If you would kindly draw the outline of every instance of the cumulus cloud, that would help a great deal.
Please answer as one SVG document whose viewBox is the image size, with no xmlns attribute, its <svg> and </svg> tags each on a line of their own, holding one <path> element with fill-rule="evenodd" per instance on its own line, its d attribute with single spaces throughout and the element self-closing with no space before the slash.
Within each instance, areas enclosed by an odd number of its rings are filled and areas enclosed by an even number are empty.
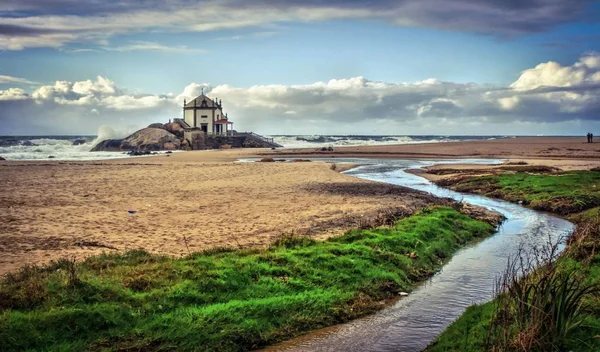
<svg viewBox="0 0 600 352">
<path fill-rule="evenodd" d="M 58 81 L 51 85 L 39 86 L 30 93 L 18 88 L 10 88 L 6 90 L 0 90 L 0 134 L 17 134 L 50 133 L 66 134 L 73 133 L 93 133 L 101 125 L 105 124 L 129 128 L 132 124 L 139 128 L 147 121 L 164 120 L 171 118 L 177 109 L 173 95 L 134 94 L 118 87 L 115 82 L 107 78 L 99 76 L 94 80 L 89 80 L 72 82 L 66 81 Z"/>
<path fill-rule="evenodd" d="M 29 99 L 29 95 L 22 89 L 18 88 L 10 88 L 6 90 L 0 90 L 0 101 L 4 100 L 9 101 L 24 100 Z"/>
<path fill-rule="evenodd" d="M 548 61 L 522 72 L 519 78 L 508 87 L 492 87 L 469 83 L 444 82 L 432 78 L 423 81 L 396 83 L 373 81 L 363 77 L 332 80 L 303 85 L 260 85 L 243 88 L 224 84 L 213 86 L 207 83 L 191 83 L 179 93 L 153 94 L 133 94 L 120 87 L 113 81 L 104 77 L 78 82 L 58 81 L 51 85 L 39 86 L 30 93 L 18 88 L 0 90 L 0 126 L 18 126 L 24 129 L 18 133 L 94 133 L 99 125 L 107 124 L 118 128 L 135 124 L 138 128 L 156 121 L 164 121 L 181 116 L 181 105 L 184 99 L 191 99 L 204 92 L 212 97 L 222 99 L 226 111 L 239 130 L 255 130 L 265 133 L 291 134 L 304 133 L 342 133 L 367 134 L 377 130 L 374 126 L 386 126 L 385 131 L 377 132 L 390 134 L 415 133 L 444 134 L 493 133 L 500 127 L 513 133 L 525 133 L 524 126 L 531 129 L 569 123 L 599 123 L 600 117 L 600 54 L 587 54 L 570 66 Z M 2 130 L 0 134 L 17 133 L 13 130 Z"/>
<path fill-rule="evenodd" d="M 212 0 L 208 1 L 176 0 L 167 1 L 153 0 L 135 2 L 84 0 L 80 1 L 68 0 L 24 0 L 0 6 L 3 23 L 0 27 L 0 49 L 11 50 L 21 50 L 28 47 L 61 47 L 68 43 L 100 43 L 115 35 L 147 31 L 200 32 L 239 28 L 255 27 L 284 22 L 307 22 L 346 19 L 360 19 L 377 20 L 401 26 L 413 26 L 472 32 L 504 37 L 544 31 L 552 27 L 584 16 L 584 9 L 595 0 L 523 0 L 519 1 L 489 0 L 474 1 L 470 0 L 420 0 L 383 0 L 375 2 L 336 0 L 332 1 L 300 0 L 286 1 L 264 0 Z"/>
</svg>

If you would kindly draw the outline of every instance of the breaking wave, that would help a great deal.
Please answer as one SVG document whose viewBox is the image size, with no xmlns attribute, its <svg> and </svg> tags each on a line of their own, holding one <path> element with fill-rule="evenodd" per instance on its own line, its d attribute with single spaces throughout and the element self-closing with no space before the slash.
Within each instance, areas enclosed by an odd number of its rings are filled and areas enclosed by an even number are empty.
<svg viewBox="0 0 600 352">
<path fill-rule="evenodd" d="M 288 148 L 311 148 L 327 146 L 339 147 L 344 146 L 392 145 L 397 144 L 431 143 L 452 142 L 471 140 L 479 140 L 503 138 L 507 136 L 434 136 L 430 135 L 426 136 L 404 136 L 398 135 L 394 136 L 368 135 L 275 135 L 271 135 L 275 142 Z"/>
</svg>

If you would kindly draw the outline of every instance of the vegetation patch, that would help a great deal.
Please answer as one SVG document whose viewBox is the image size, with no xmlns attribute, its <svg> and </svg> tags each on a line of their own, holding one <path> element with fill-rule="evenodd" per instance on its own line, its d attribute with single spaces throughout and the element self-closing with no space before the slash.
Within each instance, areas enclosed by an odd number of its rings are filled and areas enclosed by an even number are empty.
<svg viewBox="0 0 600 352">
<path fill-rule="evenodd" d="M 239 351 L 257 348 L 292 337 L 309 330 L 346 321 L 381 308 L 387 300 L 398 295 L 399 291 L 409 291 L 416 282 L 430 276 L 459 248 L 472 240 L 493 234 L 495 228 L 487 223 L 470 218 L 449 207 L 435 207 L 398 221 L 393 226 L 350 231 L 344 235 L 321 242 L 302 237 L 286 237 L 264 250 L 238 250 L 219 248 L 181 258 L 171 258 L 135 251 L 120 255 L 104 255 L 90 258 L 78 265 L 69 260 L 58 261 L 42 268 L 28 267 L 19 272 L 6 276 L 0 284 L 0 339 L 4 351 L 31 350 L 79 351 L 88 350 L 168 350 Z"/>
<path fill-rule="evenodd" d="M 561 215 L 566 215 L 586 210 L 600 205 L 600 172 L 590 171 L 572 171 L 547 175 L 534 174 L 523 172 L 512 174 L 506 174 L 477 177 L 463 178 L 452 180 L 444 180 L 439 183 L 458 191 L 481 194 L 527 205 L 536 210 L 549 211 Z"/>
<path fill-rule="evenodd" d="M 579 171 L 563 173 L 559 175 L 533 175 L 529 174 L 503 175 L 460 181 L 456 188 L 521 202 L 537 209 L 550 210 L 561 215 L 567 215 L 578 224 L 574 233 L 568 238 L 566 250 L 556 259 L 556 247 L 552 246 L 547 252 L 521 253 L 510 262 L 497 285 L 499 295 L 494 301 L 470 308 L 442 334 L 428 351 L 596 351 L 600 350 L 600 240 L 600 220 L 596 185 L 600 177 L 600 172 Z"/>
</svg>

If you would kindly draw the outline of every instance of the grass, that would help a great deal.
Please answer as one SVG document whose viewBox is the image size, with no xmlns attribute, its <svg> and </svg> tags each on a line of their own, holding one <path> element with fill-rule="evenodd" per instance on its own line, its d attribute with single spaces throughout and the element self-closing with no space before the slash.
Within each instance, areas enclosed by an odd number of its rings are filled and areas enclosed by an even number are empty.
<svg viewBox="0 0 600 352">
<path fill-rule="evenodd" d="M 519 173 L 485 176 L 460 180 L 450 185 L 453 190 L 481 194 L 527 205 L 536 210 L 549 211 L 561 215 L 565 215 L 583 211 L 600 205 L 600 172 L 586 171 L 573 171 L 548 175 L 532 174 L 523 172 Z"/>
<path fill-rule="evenodd" d="M 600 172 L 579 171 L 552 175 L 512 174 L 459 181 L 455 188 L 521 202 L 537 209 L 551 210 L 560 215 L 567 216 L 577 223 L 576 231 L 569 237 L 567 249 L 557 260 L 553 260 L 555 247 L 544 257 L 535 253 L 514 258 L 509 264 L 498 285 L 499 295 L 494 301 L 478 306 L 471 307 L 456 321 L 429 347 L 430 351 L 600 351 L 600 296 L 597 291 L 600 286 L 600 220 L 596 185 L 600 178 Z M 535 264 L 539 269 L 530 271 Z"/>
<path fill-rule="evenodd" d="M 122 255 L 101 255 L 76 264 L 69 260 L 58 261 L 42 268 L 28 267 L 17 273 L 6 276 L 0 285 L 0 339 L 3 351 L 42 350 L 46 351 L 121 350 L 242 351 L 260 347 L 295 336 L 305 331 L 346 321 L 377 310 L 401 291 L 409 291 L 415 283 L 432 275 L 454 251 L 470 241 L 492 234 L 495 230 L 491 225 L 468 217 L 451 208 L 439 207 L 425 210 L 420 213 L 398 221 L 390 227 L 351 231 L 342 236 L 319 242 L 306 238 L 285 238 L 263 250 L 216 249 L 176 259 L 135 251 Z"/>
</svg>

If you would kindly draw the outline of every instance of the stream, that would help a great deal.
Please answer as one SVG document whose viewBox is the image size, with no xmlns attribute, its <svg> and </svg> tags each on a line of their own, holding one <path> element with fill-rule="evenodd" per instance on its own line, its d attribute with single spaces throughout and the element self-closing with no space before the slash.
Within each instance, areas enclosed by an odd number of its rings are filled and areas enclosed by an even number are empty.
<svg viewBox="0 0 600 352">
<path fill-rule="evenodd" d="M 343 324 L 310 332 L 297 338 L 266 348 L 265 351 L 422 351 L 472 304 L 482 303 L 492 299 L 496 279 L 506 266 L 508 257 L 516 255 L 521 245 L 527 248 L 546 245 L 550 240 L 554 243 L 574 230 L 574 225 L 568 221 L 514 204 L 481 196 L 460 193 L 439 187 L 423 178 L 404 171 L 439 164 L 459 163 L 482 164 L 499 163 L 499 160 L 479 159 L 457 160 L 399 160 L 337 159 L 313 159 L 317 161 L 348 162 L 364 165 L 343 173 L 359 178 L 399 185 L 430 193 L 440 197 L 447 197 L 500 212 L 507 218 L 494 235 L 458 251 L 438 273 L 392 305 L 372 315 Z"/>
</svg>

